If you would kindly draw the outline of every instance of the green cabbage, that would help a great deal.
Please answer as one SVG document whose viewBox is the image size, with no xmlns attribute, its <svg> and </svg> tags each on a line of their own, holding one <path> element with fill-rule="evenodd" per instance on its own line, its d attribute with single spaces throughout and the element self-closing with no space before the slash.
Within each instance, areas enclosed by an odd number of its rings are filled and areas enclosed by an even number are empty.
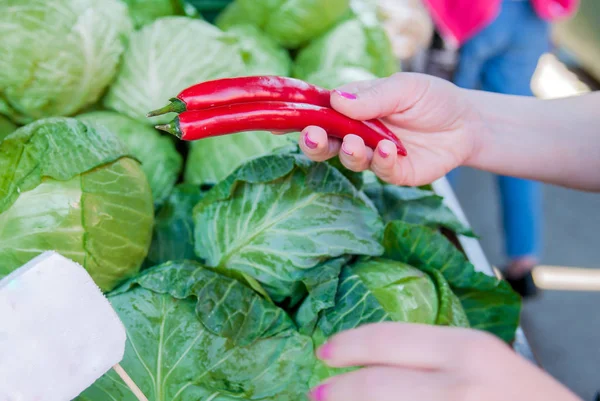
<svg viewBox="0 0 600 401">
<path fill-rule="evenodd" d="M 115 135 L 104 129 L 95 129 L 75 119 L 57 117 L 39 120 L 15 131 L 0 143 L 0 277 L 3 277 L 46 250 L 54 250 L 84 266 L 103 290 L 109 290 L 123 280 L 137 274 L 150 244 L 153 221 L 153 206 L 149 185 L 138 163 Z"/>
<path fill-rule="evenodd" d="M 329 0 L 325 1 L 311 0 L 236 0 L 229 5 L 217 19 L 217 25 L 222 28 L 247 23 L 257 26 L 282 46 L 290 48 L 297 48 L 317 37 L 326 31 L 350 11 L 350 0 Z"/>
<path fill-rule="evenodd" d="M 238 38 L 242 56 L 245 64 L 245 75 L 267 75 L 288 76 L 291 71 L 292 61 L 287 51 L 279 46 L 270 38 L 253 25 L 243 24 L 245 25 L 235 25 L 226 29 L 226 32 L 232 33 Z"/>
<path fill-rule="evenodd" d="M 177 151 L 171 138 L 161 135 L 157 130 L 130 118 L 111 111 L 96 111 L 80 115 L 76 118 L 95 127 L 104 127 L 118 136 L 127 146 L 135 157 L 142 162 L 141 166 L 148 179 L 153 196 L 155 204 L 161 204 L 170 193 L 175 185 L 182 167 L 183 161 L 181 156 Z"/>
<path fill-rule="evenodd" d="M 12 123 L 11 121 L 0 115 L 0 142 L 7 136 L 17 129 L 17 126 Z"/>
<path fill-rule="evenodd" d="M 244 64 L 236 38 L 205 22 L 184 17 L 164 17 L 134 33 L 131 37 L 118 77 L 104 100 L 106 106 L 147 124 L 166 123 L 175 117 L 175 113 L 169 113 L 159 117 L 147 118 L 145 114 L 164 105 L 165 100 L 174 97 L 182 90 L 189 86 L 202 81 L 244 74 Z"/>
<path fill-rule="evenodd" d="M 322 36 L 312 42 L 300 51 L 296 59 L 293 75 L 301 79 L 306 79 L 312 75 L 322 71 L 345 67 L 358 67 L 368 71 L 377 76 L 382 77 L 389 76 L 399 70 L 399 65 L 394 55 L 389 38 L 376 19 L 353 17 L 342 22 Z"/>
<path fill-rule="evenodd" d="M 0 4 L 0 25 L 2 29 L 0 44 L 0 112 L 19 122 L 27 122 L 44 117 L 72 115 L 97 100 L 114 77 L 126 39 L 132 29 L 125 4 L 116 0 L 28 0 L 3 0 Z"/>
</svg>

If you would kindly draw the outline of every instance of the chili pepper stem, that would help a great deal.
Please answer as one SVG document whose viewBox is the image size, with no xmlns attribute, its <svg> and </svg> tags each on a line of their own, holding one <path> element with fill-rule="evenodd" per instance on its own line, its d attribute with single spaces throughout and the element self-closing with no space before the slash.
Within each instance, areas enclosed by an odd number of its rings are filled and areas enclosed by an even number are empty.
<svg viewBox="0 0 600 401">
<path fill-rule="evenodd" d="M 176 117 L 174 120 L 167 124 L 160 125 L 156 125 L 155 128 L 169 133 L 180 139 L 181 139 L 182 135 L 182 133 L 179 126 L 179 117 Z"/>
<path fill-rule="evenodd" d="M 171 98 L 169 104 L 161 108 L 152 111 L 147 113 L 147 117 L 152 117 L 161 115 L 172 112 L 176 113 L 180 113 L 186 111 L 186 104 L 178 98 Z"/>
</svg>

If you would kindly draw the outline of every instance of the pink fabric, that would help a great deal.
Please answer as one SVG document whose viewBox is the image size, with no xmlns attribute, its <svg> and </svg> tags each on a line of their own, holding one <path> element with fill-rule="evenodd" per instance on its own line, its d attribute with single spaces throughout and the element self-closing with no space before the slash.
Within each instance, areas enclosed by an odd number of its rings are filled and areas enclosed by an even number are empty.
<svg viewBox="0 0 600 401">
<path fill-rule="evenodd" d="M 579 0 L 532 0 L 533 6 L 540 18 L 551 21 L 565 18 L 570 16 L 577 11 L 579 4 Z"/>
<path fill-rule="evenodd" d="M 441 34 L 455 45 L 459 46 L 474 36 L 492 22 L 500 11 L 502 0 L 424 0 Z M 531 0 L 535 11 L 542 19 L 552 21 L 570 16 L 576 11 L 580 0 Z"/>
</svg>

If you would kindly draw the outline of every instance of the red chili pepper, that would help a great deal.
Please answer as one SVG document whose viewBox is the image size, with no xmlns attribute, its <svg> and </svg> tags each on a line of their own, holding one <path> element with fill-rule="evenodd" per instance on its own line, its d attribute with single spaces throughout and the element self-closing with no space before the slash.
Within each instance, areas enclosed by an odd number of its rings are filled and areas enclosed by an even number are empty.
<svg viewBox="0 0 600 401">
<path fill-rule="evenodd" d="M 224 106 L 229 104 L 262 101 L 279 101 L 311 104 L 330 108 L 330 91 L 307 83 L 298 79 L 275 76 L 250 76 L 246 77 L 226 78 L 203 82 L 185 89 L 175 98 L 170 99 L 171 103 L 163 108 L 148 113 L 148 117 L 156 116 L 170 112 L 180 113 L 185 111 L 198 110 L 214 107 Z"/>
<path fill-rule="evenodd" d="M 277 76 L 250 76 L 246 77 L 226 78 L 203 82 L 192 86 L 182 91 L 176 98 L 172 98 L 170 104 L 157 110 L 148 113 L 148 117 L 160 115 L 171 112 L 181 113 L 187 111 L 200 110 L 240 103 L 276 101 L 305 104 L 331 108 L 330 91 L 297 79 Z M 383 136 L 399 144 L 399 154 L 406 155 L 406 150 L 394 134 L 380 120 L 375 119 L 362 122 Z"/>
<path fill-rule="evenodd" d="M 329 135 L 340 139 L 349 134 L 354 134 L 360 136 L 368 147 L 375 148 L 381 140 L 387 139 L 395 143 L 400 155 L 406 155 L 406 150 L 395 135 L 385 135 L 360 121 L 352 119 L 330 108 L 308 104 L 272 101 L 268 102 L 238 103 L 219 107 L 183 112 L 169 124 L 156 126 L 156 128 L 170 133 L 183 140 L 192 141 L 212 137 L 247 131 L 273 131 L 287 133 L 300 131 L 308 125 L 316 125 L 322 127 Z"/>
</svg>

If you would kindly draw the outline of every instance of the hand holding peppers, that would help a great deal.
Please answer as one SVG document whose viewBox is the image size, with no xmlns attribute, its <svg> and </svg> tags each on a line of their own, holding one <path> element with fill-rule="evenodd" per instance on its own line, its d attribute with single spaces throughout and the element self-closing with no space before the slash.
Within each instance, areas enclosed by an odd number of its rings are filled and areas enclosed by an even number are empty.
<svg viewBox="0 0 600 401">
<path fill-rule="evenodd" d="M 364 139 L 354 135 L 346 135 L 342 141 L 328 136 L 318 124 L 305 128 L 299 145 L 307 156 L 316 161 L 324 161 L 339 154 L 341 162 L 350 170 L 359 171 L 370 169 L 383 180 L 393 184 L 414 186 L 428 184 L 441 177 L 454 168 L 466 162 L 476 148 L 480 119 L 466 92 L 458 88 L 451 83 L 431 76 L 408 73 L 399 73 L 387 78 L 350 84 L 336 90 L 331 97 L 332 108 L 356 120 L 381 119 L 407 146 L 410 157 L 398 157 L 395 153 L 393 143 L 383 140 L 374 148 L 368 145 Z"/>
</svg>

